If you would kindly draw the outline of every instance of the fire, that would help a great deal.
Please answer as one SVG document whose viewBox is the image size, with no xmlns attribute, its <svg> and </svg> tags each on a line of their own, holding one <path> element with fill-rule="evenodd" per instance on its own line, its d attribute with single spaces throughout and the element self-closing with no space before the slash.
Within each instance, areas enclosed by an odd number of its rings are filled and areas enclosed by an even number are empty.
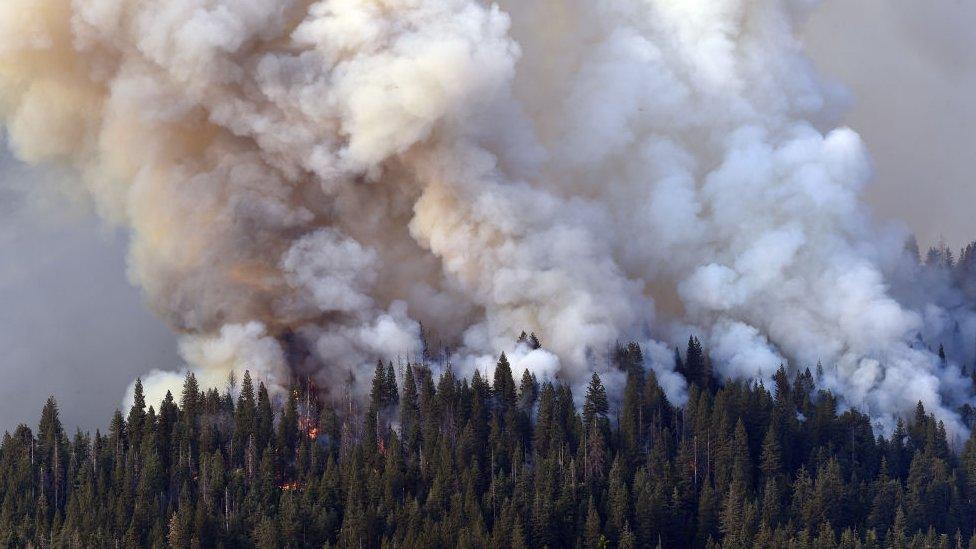
<svg viewBox="0 0 976 549">
<path fill-rule="evenodd" d="M 314 441 L 318 438 L 320 431 L 317 420 L 318 410 L 318 402 L 314 395 L 317 390 L 314 382 L 310 379 L 306 379 L 304 386 L 304 396 L 303 398 L 298 387 L 293 390 L 294 396 L 298 402 L 298 428 L 305 436 Z"/>
<path fill-rule="evenodd" d="M 319 428 L 311 418 L 304 417 L 300 417 L 298 424 L 299 430 L 312 440 L 316 440 L 319 434 L 320 430 Z"/>
<path fill-rule="evenodd" d="M 297 481 L 292 481 L 294 482 L 284 483 L 279 486 L 282 491 L 291 491 L 300 490 L 303 486 Z"/>
</svg>

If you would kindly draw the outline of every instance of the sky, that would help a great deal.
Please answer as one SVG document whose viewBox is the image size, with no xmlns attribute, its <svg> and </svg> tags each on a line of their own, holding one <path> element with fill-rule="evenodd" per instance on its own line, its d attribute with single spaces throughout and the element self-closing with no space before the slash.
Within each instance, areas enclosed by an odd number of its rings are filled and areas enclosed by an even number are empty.
<svg viewBox="0 0 976 549">
<path fill-rule="evenodd" d="M 67 428 L 103 429 L 132 379 L 154 367 L 177 366 L 175 339 L 168 329 L 143 306 L 138 290 L 126 280 L 125 235 L 108 230 L 75 200 L 57 193 L 56 174 L 28 169 L 12 160 L 5 149 L 0 155 L 0 373 L 0 431 L 14 429 L 20 422 L 35 426 L 47 396 L 56 396 Z"/>
<path fill-rule="evenodd" d="M 976 216 L 972 215 L 976 197 L 976 186 L 971 169 L 972 160 L 976 155 L 976 109 L 972 100 L 976 92 L 976 34 L 971 30 L 976 21 L 976 2 L 969 0 L 826 0 L 808 23 L 804 39 L 809 53 L 822 73 L 839 81 L 850 90 L 852 104 L 843 122 L 861 133 L 875 162 L 876 173 L 873 185 L 867 189 L 867 199 L 879 217 L 906 221 L 924 247 L 943 240 L 956 250 L 976 237 Z"/>
<path fill-rule="evenodd" d="M 175 370 L 179 365 L 174 335 L 145 308 L 138 290 L 126 280 L 125 233 L 106 227 L 87 210 L 83 198 L 59 194 L 68 175 L 24 167 L 0 146 L 0 392 L 0 431 L 12 429 L 22 422 L 35 425 L 46 396 L 55 395 L 69 428 L 104 428 L 132 379 L 155 368 Z M 960 0 L 827 0 L 808 22 L 803 38 L 816 66 L 850 90 L 851 104 L 842 121 L 862 134 L 874 159 L 876 176 L 866 195 L 878 218 L 907 223 L 925 246 L 942 239 L 955 248 L 976 237 L 976 219 L 971 212 L 976 195 L 969 173 L 970 159 L 976 156 L 976 109 L 971 102 L 976 90 L 976 39 L 969 28 L 976 19 L 976 3 Z"/>
</svg>

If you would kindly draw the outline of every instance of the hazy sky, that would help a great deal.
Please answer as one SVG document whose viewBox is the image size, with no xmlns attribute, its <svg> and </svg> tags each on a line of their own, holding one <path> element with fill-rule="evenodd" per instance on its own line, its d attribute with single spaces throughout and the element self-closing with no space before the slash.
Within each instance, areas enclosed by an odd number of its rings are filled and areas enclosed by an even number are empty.
<svg viewBox="0 0 976 549">
<path fill-rule="evenodd" d="M 976 238 L 976 184 L 971 171 L 976 152 L 976 2 L 969 0 L 826 0 L 807 25 L 807 46 L 821 72 L 842 82 L 853 94 L 853 104 L 844 122 L 857 130 L 865 140 L 876 164 L 876 177 L 866 196 L 879 216 L 906 220 L 923 245 L 938 242 L 941 236 L 955 249 Z"/>
<path fill-rule="evenodd" d="M 53 187 L 52 182 L 39 180 L 57 176 L 28 171 L 13 161 L 5 151 L 0 151 L 0 431 L 14 428 L 23 421 L 35 427 L 46 396 L 53 394 L 58 399 L 66 424 L 72 429 L 76 423 L 85 428 L 104 427 L 132 379 L 154 367 L 176 366 L 175 340 L 165 327 L 142 306 L 138 291 L 126 281 L 123 235 L 108 232 L 83 211 L 64 200 L 55 200 L 53 192 L 38 192 Z"/>
<path fill-rule="evenodd" d="M 154 368 L 176 368 L 175 338 L 142 305 L 138 292 L 125 277 L 125 234 L 109 231 L 67 200 L 50 200 L 51 193 L 41 192 L 56 176 L 29 171 L 12 160 L 0 145 L 0 380 L 0 430 L 11 429 L 23 421 L 35 426 L 45 397 L 55 394 L 70 427 L 103 428 L 131 379 Z M 976 32 L 976 1 L 960 0 L 827 0 L 808 24 L 805 39 L 819 68 L 851 89 L 853 102 L 844 122 L 861 132 L 876 162 L 877 177 L 867 196 L 880 218 L 905 220 L 925 244 L 943 237 L 955 248 L 976 237 L 976 187 L 970 177 L 970 163 L 976 155 Z"/>
</svg>

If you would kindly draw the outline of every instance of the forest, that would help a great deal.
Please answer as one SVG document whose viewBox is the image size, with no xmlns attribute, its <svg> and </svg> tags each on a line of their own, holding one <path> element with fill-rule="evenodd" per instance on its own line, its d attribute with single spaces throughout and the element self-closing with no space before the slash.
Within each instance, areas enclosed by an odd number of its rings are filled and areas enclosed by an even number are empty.
<svg viewBox="0 0 976 549">
<path fill-rule="evenodd" d="M 965 441 L 951 435 L 921 404 L 888 435 L 877 431 L 866 414 L 842 407 L 834 394 L 816 387 L 820 372 L 783 365 L 770 384 L 718 379 L 703 343 L 692 335 L 684 349 L 675 349 L 676 370 L 688 381 L 689 399 L 682 407 L 668 401 L 636 342 L 612 348 L 608 365 L 627 378 L 621 394 L 610 394 L 596 372 L 582 395 L 558 379 L 539 380 L 527 371 L 517 381 L 503 352 L 490 379 L 478 371 L 468 380 L 442 364 L 377 362 L 368 399 L 329 398 L 308 379 L 295 379 L 291 391 L 276 395 L 246 372 L 222 389 L 203 389 L 189 372 L 178 397 L 169 392 L 161 403 L 147 403 L 141 382 L 136 381 L 132 408 L 115 412 L 105 433 L 67 432 L 53 396 L 44 406 L 36 430 L 24 425 L 4 435 L 0 449 L 0 544 L 4 547 L 226 547 L 292 548 L 303 547 L 631 548 L 635 547 L 772 548 L 976 548 L 976 434 Z M 973 271 L 976 244 L 963 251 L 957 263 L 945 250 L 929 252 L 926 265 L 959 273 Z M 968 405 L 958 412 L 971 428 L 976 415 Z M 538 348 L 538 338 L 522 333 L 520 343 Z"/>
<path fill-rule="evenodd" d="M 958 247 L 976 224 L 966 205 L 976 197 L 970 166 L 976 144 L 976 1 L 656 0 L 0 0 L 0 389 L 0 548 L 669 549 L 976 549 L 976 242 Z"/>
</svg>

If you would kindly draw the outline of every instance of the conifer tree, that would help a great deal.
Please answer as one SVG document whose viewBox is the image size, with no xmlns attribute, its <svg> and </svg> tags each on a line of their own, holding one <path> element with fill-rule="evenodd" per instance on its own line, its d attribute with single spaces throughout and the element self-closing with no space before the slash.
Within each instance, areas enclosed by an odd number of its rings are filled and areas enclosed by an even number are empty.
<svg viewBox="0 0 976 549">
<path fill-rule="evenodd" d="M 641 402 L 644 382 L 643 372 L 642 368 L 631 367 L 626 370 L 627 374 L 623 397 L 623 403 L 620 411 L 619 422 L 623 445 L 626 450 L 634 453 L 641 444 L 641 430 L 643 425 L 644 413 Z"/>
<path fill-rule="evenodd" d="M 274 430 L 274 411 L 272 407 L 270 397 L 265 385 L 262 381 L 259 385 L 257 403 L 255 413 L 255 438 L 256 448 L 258 452 L 262 452 L 272 439 Z"/>
<path fill-rule="evenodd" d="M 602 549 L 606 546 L 601 530 L 601 521 L 592 497 L 589 501 L 586 517 L 585 528 L 585 547 L 588 549 Z"/>
<path fill-rule="evenodd" d="M 403 439 L 403 444 L 407 451 L 411 453 L 417 450 L 420 440 L 420 432 L 418 392 L 413 371 L 413 366 L 408 364 L 405 370 L 402 394 L 399 404 L 400 408 L 399 412 L 400 426 Z"/>
<path fill-rule="evenodd" d="M 736 424 L 733 437 L 731 449 L 732 456 L 731 471 L 731 478 L 733 483 L 738 482 L 742 491 L 748 490 L 752 482 L 752 462 L 750 456 L 747 434 L 744 423 L 740 417 Z"/>
<path fill-rule="evenodd" d="M 493 383 L 493 392 L 496 397 L 498 403 L 503 410 L 515 406 L 517 398 L 515 384 L 510 365 L 504 351 L 500 356 L 495 369 Z"/>
<path fill-rule="evenodd" d="M 237 399 L 208 386 L 203 392 L 188 374 L 178 403 L 171 393 L 155 408 L 146 404 L 141 382 L 134 385 L 133 407 L 113 414 L 107 433 L 67 435 L 54 398 L 45 404 L 36 432 L 24 425 L 0 438 L 0 545 L 15 547 L 250 547 L 262 545 L 285 547 L 412 547 L 469 545 L 508 547 L 942 547 L 961 546 L 976 526 L 976 443 L 972 437 L 960 452 L 949 445 L 946 427 L 920 405 L 889 434 L 872 432 L 868 417 L 855 410 L 838 411 L 839 401 L 827 390 L 816 390 L 808 369 L 792 375 L 784 366 L 773 375 L 774 387 L 729 381 L 706 389 L 694 383 L 681 407 L 668 401 L 653 372 L 644 370 L 637 345 L 617 346 L 612 363 L 627 376 L 617 430 L 609 429 L 609 396 L 597 374 L 582 396 L 565 383 L 522 375 L 519 390 L 503 365 L 489 382 L 481 373 L 464 379 L 448 369 L 435 380 L 428 366 L 412 364 L 402 371 L 401 391 L 387 361 L 378 366 L 374 415 L 329 390 L 304 394 L 299 406 L 295 387 L 273 401 L 263 383 L 255 390 L 249 371 L 242 376 Z"/>
<path fill-rule="evenodd" d="M 389 398 L 390 393 L 387 384 L 387 370 L 381 359 L 377 363 L 372 381 L 369 406 L 370 413 L 378 413 L 385 408 Z"/>
<path fill-rule="evenodd" d="M 763 440 L 760 468 L 763 475 L 764 479 L 769 480 L 778 481 L 779 477 L 783 473 L 781 455 L 782 453 L 778 438 L 777 428 L 775 422 L 771 422 L 769 427 Z"/>
<path fill-rule="evenodd" d="M 690 336 L 688 341 L 684 364 L 685 370 L 685 376 L 689 383 L 693 383 L 702 386 L 704 380 L 703 378 L 705 371 L 705 355 L 699 339 L 694 336 Z"/>
<path fill-rule="evenodd" d="M 622 539 L 625 527 L 629 522 L 629 491 L 625 484 L 623 465 L 619 456 L 613 462 L 608 479 L 607 516 L 607 529 L 608 537 L 611 541 L 619 543 Z"/>
<path fill-rule="evenodd" d="M 537 398 L 539 389 L 538 382 L 534 375 L 527 369 L 525 369 L 521 379 L 518 394 L 518 400 L 520 408 L 524 411 L 529 411 L 535 403 Z"/>
<path fill-rule="evenodd" d="M 143 422 L 145 417 L 146 405 L 141 379 L 137 378 L 134 384 L 133 393 L 133 403 L 130 409 L 127 421 L 129 440 L 129 444 L 136 447 L 140 447 L 143 428 Z"/>
<path fill-rule="evenodd" d="M 384 400 L 384 406 L 395 406 L 399 401 L 399 393 L 395 370 L 392 362 L 388 362 L 385 384 L 386 396 Z"/>
<path fill-rule="evenodd" d="M 606 421 L 609 406 L 607 394 L 599 376 L 594 372 L 592 376 L 586 392 L 583 408 L 583 426 L 588 429 L 596 422 L 601 423 Z"/>
<path fill-rule="evenodd" d="M 290 391 L 278 425 L 277 442 L 277 446 L 284 463 L 290 463 L 299 437 L 298 424 L 297 401 L 295 391 Z"/>
</svg>

